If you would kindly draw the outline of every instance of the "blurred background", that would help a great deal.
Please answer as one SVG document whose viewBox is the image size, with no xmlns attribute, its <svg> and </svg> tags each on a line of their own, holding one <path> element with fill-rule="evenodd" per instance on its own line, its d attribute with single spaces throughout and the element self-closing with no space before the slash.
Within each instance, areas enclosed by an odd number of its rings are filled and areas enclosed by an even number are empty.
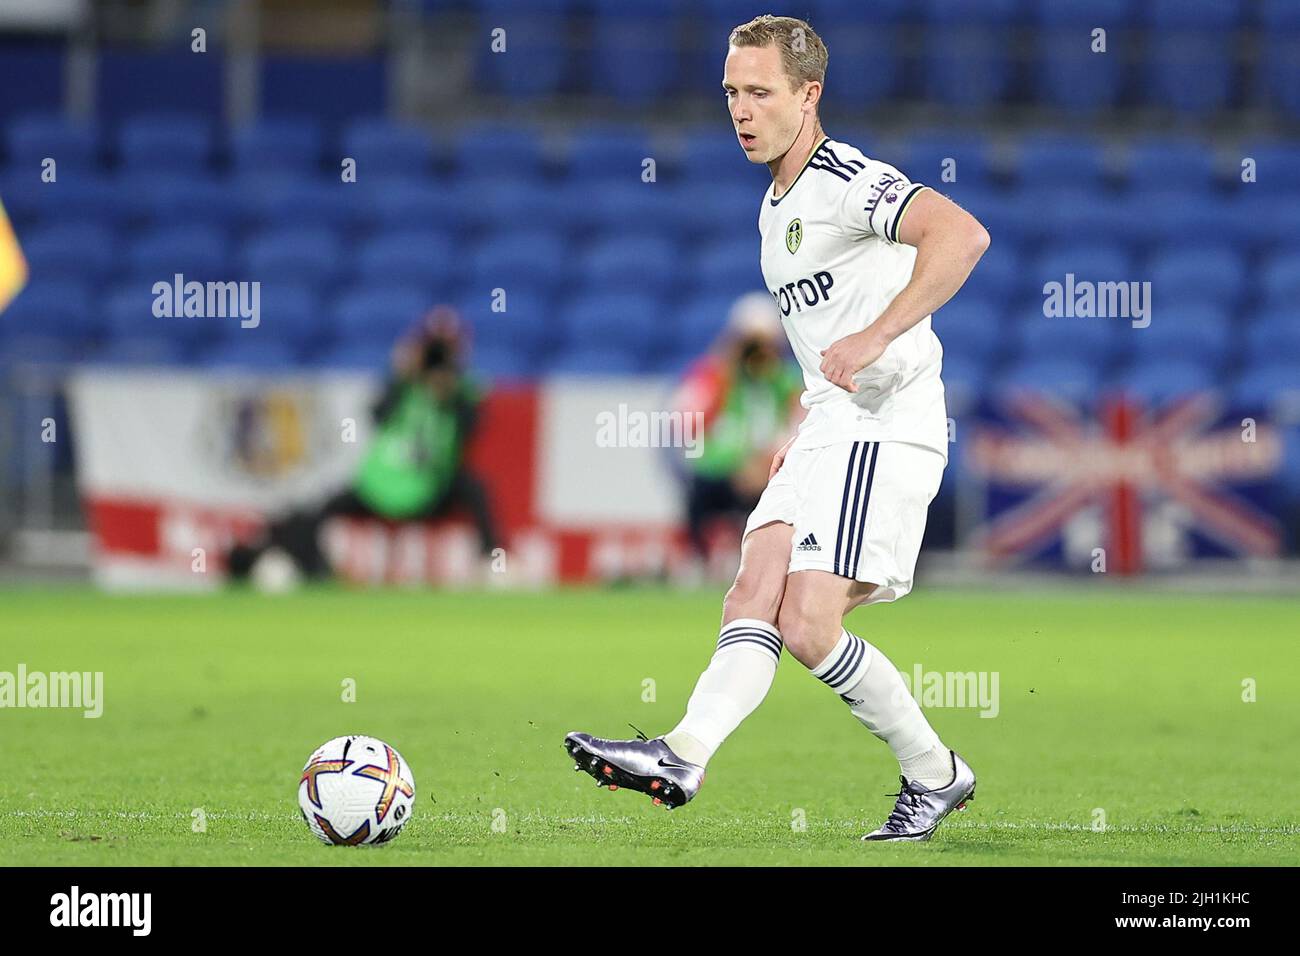
<svg viewBox="0 0 1300 956">
<path fill-rule="evenodd" d="M 422 319 L 438 304 L 457 315 L 454 368 L 473 389 L 476 412 L 447 455 L 484 487 L 499 543 L 497 579 L 523 585 L 650 577 L 685 582 L 727 575 L 753 467 L 793 423 L 777 371 L 756 372 L 771 415 L 708 466 L 705 508 L 689 428 L 699 420 L 708 442 L 724 440 L 728 404 L 746 378 L 740 298 L 762 288 L 755 219 L 770 176 L 742 158 L 719 89 L 729 30 L 765 11 L 809 18 L 831 50 L 822 114 L 826 132 L 950 195 L 987 225 L 994 242 L 965 288 L 935 316 L 949 397 L 951 464 L 931 512 L 920 578 L 927 584 L 1026 575 L 1144 574 L 1154 580 L 1295 588 L 1300 517 L 1300 2 L 1277 0 L 797 0 L 782 8 L 733 0 L 264 0 L 260 2 L 9 0 L 0 9 L 0 196 L 28 266 L 27 285 L 0 316 L 0 571 L 14 577 L 91 576 L 106 587 L 215 587 L 231 549 L 285 515 L 316 508 L 332 565 L 353 581 L 430 584 L 480 581 L 483 529 L 463 501 L 403 520 L 317 508 L 352 482 L 386 423 L 373 404 L 400 372 L 393 345 L 419 339 Z M 1150 319 L 1045 315 L 1046 283 L 1150 283 Z M 156 284 L 184 281 L 258 283 L 257 324 L 227 315 L 160 315 Z"/>
</svg>

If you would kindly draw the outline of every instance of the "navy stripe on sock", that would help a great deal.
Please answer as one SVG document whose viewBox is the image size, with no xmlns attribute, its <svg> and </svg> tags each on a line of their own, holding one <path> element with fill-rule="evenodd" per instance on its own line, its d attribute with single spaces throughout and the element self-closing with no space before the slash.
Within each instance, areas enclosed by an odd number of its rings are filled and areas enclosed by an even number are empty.
<svg viewBox="0 0 1300 956">
<path fill-rule="evenodd" d="M 755 630 L 744 630 L 728 632 L 719 637 L 718 646 L 721 647 L 734 640 L 741 637 L 755 638 L 769 644 L 778 651 L 784 646 L 780 639 L 766 632 Z"/>
<path fill-rule="evenodd" d="M 840 689 L 838 685 L 854 673 L 864 657 L 866 646 L 862 639 L 851 635 L 851 642 L 835 666 L 821 680 L 836 690 Z"/>
<path fill-rule="evenodd" d="M 759 646 L 774 656 L 779 663 L 780 656 L 780 647 L 774 647 L 769 643 L 753 637 L 738 637 L 733 639 L 729 639 L 727 643 L 720 643 L 717 649 L 719 650 L 735 646 L 739 644 L 750 643 Z"/>
</svg>

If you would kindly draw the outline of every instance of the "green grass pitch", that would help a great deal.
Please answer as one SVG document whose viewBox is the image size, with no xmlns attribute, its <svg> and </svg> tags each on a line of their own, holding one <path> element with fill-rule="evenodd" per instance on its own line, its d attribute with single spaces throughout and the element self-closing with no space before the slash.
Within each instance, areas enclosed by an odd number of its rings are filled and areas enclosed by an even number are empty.
<svg viewBox="0 0 1300 956">
<path fill-rule="evenodd" d="M 638 793 L 604 791 L 572 769 L 561 740 L 569 729 L 630 737 L 629 722 L 655 736 L 673 727 L 715 641 L 720 593 L 643 590 L 570 590 L 535 594 L 317 590 L 276 599 L 244 594 L 174 597 L 107 596 L 79 589 L 0 593 L 0 671 L 103 671 L 105 713 L 96 720 L 68 710 L 0 709 L 0 862 L 15 865 L 768 864 L 791 865 L 1293 865 L 1300 856 L 1300 827 L 1291 782 L 1300 763 L 1300 603 L 1280 599 L 1150 594 L 1100 587 L 1094 594 L 920 591 L 896 605 L 855 610 L 849 625 L 884 650 L 900 669 L 998 672 L 998 716 L 982 718 L 976 708 L 928 710 L 935 728 L 977 769 L 979 793 L 967 812 L 951 816 L 928 845 L 866 845 L 857 838 L 887 816 L 898 769 L 886 747 L 856 723 L 842 703 L 786 654 L 767 701 L 719 751 L 697 801 L 669 814 Z M 382 737 L 404 753 L 417 779 L 413 821 L 393 844 L 369 849 L 319 845 L 298 816 L 297 774 L 311 751 L 325 739 L 356 731 Z M 346 678 L 356 680 L 356 702 L 342 701 Z M 1246 680 L 1255 681 L 1257 701 L 1242 701 Z M 206 817 L 206 831 L 194 832 L 194 810 Z"/>
</svg>

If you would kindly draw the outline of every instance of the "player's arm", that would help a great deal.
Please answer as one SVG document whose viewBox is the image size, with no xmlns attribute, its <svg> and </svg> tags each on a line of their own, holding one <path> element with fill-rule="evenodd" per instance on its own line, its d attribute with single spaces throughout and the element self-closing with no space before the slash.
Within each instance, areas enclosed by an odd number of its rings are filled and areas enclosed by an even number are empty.
<svg viewBox="0 0 1300 956">
<path fill-rule="evenodd" d="M 924 189 L 912 197 L 897 226 L 898 241 L 914 246 L 917 252 L 911 279 L 875 321 L 864 330 L 839 340 L 822 352 L 821 370 L 828 380 L 851 392 L 858 391 L 852 380 L 854 374 L 878 359 L 892 341 L 946 303 L 964 283 L 990 243 L 989 233 L 974 217 L 947 198 L 930 189 Z"/>
</svg>

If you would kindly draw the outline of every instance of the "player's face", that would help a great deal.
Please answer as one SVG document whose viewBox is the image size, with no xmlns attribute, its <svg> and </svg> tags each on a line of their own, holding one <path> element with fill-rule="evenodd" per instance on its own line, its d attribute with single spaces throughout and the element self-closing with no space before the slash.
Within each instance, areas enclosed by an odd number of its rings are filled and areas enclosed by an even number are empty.
<svg viewBox="0 0 1300 956">
<path fill-rule="evenodd" d="M 804 121 L 805 89 L 792 90 L 790 78 L 783 68 L 779 49 L 774 45 L 763 47 L 730 47 L 725 61 L 723 85 L 734 129 L 747 158 L 753 163 L 769 163 L 780 158 L 789 150 Z"/>
</svg>

